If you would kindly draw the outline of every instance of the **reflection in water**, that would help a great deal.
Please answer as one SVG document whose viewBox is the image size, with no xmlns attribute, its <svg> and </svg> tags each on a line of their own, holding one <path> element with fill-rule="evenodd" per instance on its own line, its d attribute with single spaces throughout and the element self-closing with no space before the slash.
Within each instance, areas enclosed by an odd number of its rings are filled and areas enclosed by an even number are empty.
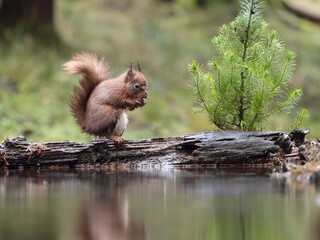
<svg viewBox="0 0 320 240">
<path fill-rule="evenodd" d="M 108 194 L 99 194 L 97 199 L 85 204 L 79 219 L 77 231 L 77 239 L 82 240 L 95 240 L 116 239 L 120 240 L 129 239 L 127 240 L 135 239 L 139 239 L 143 240 L 147 238 L 143 224 L 136 223 L 130 214 L 129 209 L 129 201 L 124 189 L 115 189 L 112 195 Z"/>
<path fill-rule="evenodd" d="M 128 171 L 66 170 L 3 170 L 0 174 L 0 239 L 10 240 L 25 239 L 93 240 L 108 239 L 114 240 L 131 239 L 143 240 L 148 239 L 170 240 L 219 239 L 274 239 L 319 239 L 319 229 L 320 219 L 318 201 L 319 195 L 314 186 L 310 185 L 298 190 L 283 180 L 269 178 L 266 174 L 266 170 L 258 170 L 199 169 L 195 170 L 171 169 L 172 170 Z"/>
</svg>

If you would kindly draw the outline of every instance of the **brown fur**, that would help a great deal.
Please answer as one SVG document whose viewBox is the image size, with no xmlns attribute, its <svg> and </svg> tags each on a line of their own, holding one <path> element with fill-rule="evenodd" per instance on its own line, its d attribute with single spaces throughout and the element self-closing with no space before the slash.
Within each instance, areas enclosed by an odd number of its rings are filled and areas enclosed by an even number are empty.
<svg viewBox="0 0 320 240">
<path fill-rule="evenodd" d="M 74 94 L 71 98 L 70 105 L 72 113 L 81 127 L 83 131 L 92 135 L 109 137 L 114 136 L 121 136 L 126 126 L 127 120 L 124 110 L 133 110 L 146 104 L 148 82 L 145 76 L 140 72 L 131 68 L 116 78 L 111 78 L 108 64 L 102 59 L 99 61 L 95 55 L 85 53 L 75 55 L 70 62 L 63 64 L 64 69 L 70 74 L 83 74 L 84 78 L 80 82 L 80 87 L 75 87 Z"/>
</svg>

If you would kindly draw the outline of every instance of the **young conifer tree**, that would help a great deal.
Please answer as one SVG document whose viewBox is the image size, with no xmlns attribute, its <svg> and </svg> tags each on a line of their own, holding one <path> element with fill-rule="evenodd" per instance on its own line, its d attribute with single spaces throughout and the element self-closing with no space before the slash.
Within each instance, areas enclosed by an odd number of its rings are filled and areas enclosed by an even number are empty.
<svg viewBox="0 0 320 240">
<path fill-rule="evenodd" d="M 208 113 L 210 121 L 214 123 L 219 129 L 261 130 L 269 117 L 273 114 L 279 112 L 288 113 L 299 100 L 303 91 L 299 88 L 288 89 L 288 84 L 291 78 L 295 63 L 295 54 L 291 51 L 286 51 L 283 44 L 275 30 L 271 30 L 262 18 L 261 4 L 256 0 L 243 0 L 241 3 L 241 9 L 239 15 L 228 25 L 223 25 L 219 30 L 218 36 L 213 38 L 212 42 L 217 51 L 217 55 L 207 64 L 212 71 L 206 71 L 204 67 L 195 61 L 189 65 L 189 70 L 194 80 L 194 91 L 198 98 L 199 107 L 195 109 L 196 112 L 205 110 Z"/>
</svg>

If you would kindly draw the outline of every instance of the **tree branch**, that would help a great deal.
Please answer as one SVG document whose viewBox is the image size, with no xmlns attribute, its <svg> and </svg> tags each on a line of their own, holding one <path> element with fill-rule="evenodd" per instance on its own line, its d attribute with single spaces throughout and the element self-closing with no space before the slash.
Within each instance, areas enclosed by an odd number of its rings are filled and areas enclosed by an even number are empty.
<svg viewBox="0 0 320 240">
<path fill-rule="evenodd" d="M 282 5 L 289 11 L 297 16 L 305 19 L 312 22 L 320 24 L 320 14 L 313 12 L 308 9 L 303 8 L 293 3 L 285 1 L 282 1 Z"/>
</svg>

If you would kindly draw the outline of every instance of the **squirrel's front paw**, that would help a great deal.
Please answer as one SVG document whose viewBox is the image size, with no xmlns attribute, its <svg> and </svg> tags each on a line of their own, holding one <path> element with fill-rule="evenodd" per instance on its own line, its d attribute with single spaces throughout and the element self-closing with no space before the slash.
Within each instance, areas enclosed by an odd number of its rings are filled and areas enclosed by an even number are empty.
<svg viewBox="0 0 320 240">
<path fill-rule="evenodd" d="M 139 107 L 140 107 L 144 106 L 147 102 L 145 98 L 141 99 L 135 99 L 134 101 L 134 105 L 133 105 L 129 107 L 126 108 L 131 111 Z"/>
<path fill-rule="evenodd" d="M 139 99 L 135 100 L 135 102 L 137 106 L 137 107 L 141 107 L 145 105 L 147 102 L 145 98 L 140 99 L 142 100 Z"/>
<path fill-rule="evenodd" d="M 135 101 L 136 106 L 139 107 L 143 105 L 143 102 L 141 100 L 137 99 Z"/>
<path fill-rule="evenodd" d="M 143 98 L 142 100 L 144 106 L 147 102 L 146 98 Z"/>
</svg>

